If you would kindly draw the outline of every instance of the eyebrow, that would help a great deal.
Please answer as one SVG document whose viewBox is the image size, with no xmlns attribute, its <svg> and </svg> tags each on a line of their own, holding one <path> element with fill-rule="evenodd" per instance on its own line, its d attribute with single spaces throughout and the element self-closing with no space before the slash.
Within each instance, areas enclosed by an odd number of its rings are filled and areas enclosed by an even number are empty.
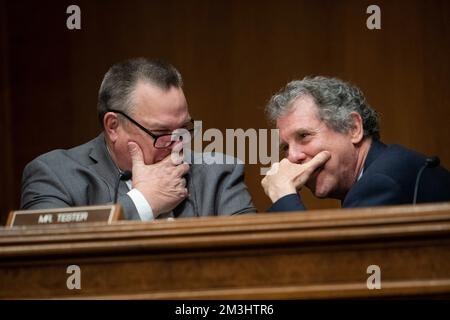
<svg viewBox="0 0 450 320">
<path fill-rule="evenodd" d="M 169 132 L 173 130 L 171 129 L 166 127 L 164 124 L 160 123 L 156 123 L 151 126 L 148 127 L 148 131 L 149 130 L 153 132 Z M 192 118 L 189 118 L 188 120 L 184 122 L 184 123 L 180 128 L 187 126 L 188 124 L 192 122 Z"/>
<path fill-rule="evenodd" d="M 312 128 L 301 128 L 299 129 L 294 131 L 294 135 L 296 135 L 297 136 L 305 133 L 312 134 L 316 133 L 317 130 L 313 130 Z M 279 144 L 279 148 L 281 149 L 288 146 L 289 144 L 285 141 L 280 139 Z"/>
<path fill-rule="evenodd" d="M 316 132 L 316 130 L 314 130 L 311 128 L 301 128 L 295 131 L 296 134 L 311 133 Z"/>
</svg>

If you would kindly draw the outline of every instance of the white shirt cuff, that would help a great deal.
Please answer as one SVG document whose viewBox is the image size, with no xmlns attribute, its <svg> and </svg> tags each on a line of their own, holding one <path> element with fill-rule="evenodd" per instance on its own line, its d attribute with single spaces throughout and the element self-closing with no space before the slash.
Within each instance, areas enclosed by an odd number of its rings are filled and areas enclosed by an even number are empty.
<svg viewBox="0 0 450 320">
<path fill-rule="evenodd" d="M 131 189 L 127 194 L 132 200 L 137 209 L 139 215 L 142 221 L 150 221 L 154 220 L 154 217 L 152 209 L 150 205 L 143 195 L 139 190 L 135 189 Z"/>
</svg>

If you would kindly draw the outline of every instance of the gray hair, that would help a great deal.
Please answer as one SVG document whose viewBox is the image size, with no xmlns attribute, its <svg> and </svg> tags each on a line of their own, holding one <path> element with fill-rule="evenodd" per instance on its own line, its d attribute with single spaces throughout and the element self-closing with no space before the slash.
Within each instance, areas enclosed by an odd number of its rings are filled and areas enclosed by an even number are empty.
<svg viewBox="0 0 450 320">
<path fill-rule="evenodd" d="M 364 137 L 370 136 L 376 140 L 380 139 L 379 128 L 379 118 L 377 112 L 369 106 L 361 90 L 355 86 L 336 78 L 318 76 L 316 77 L 306 77 L 302 80 L 295 80 L 290 82 L 271 98 L 266 108 L 266 113 L 270 121 L 276 121 L 279 117 L 283 116 L 291 110 L 293 104 L 299 97 L 306 96 L 312 97 L 317 105 L 319 118 L 335 131 L 345 133 L 354 126 L 350 112 L 357 112 L 361 116 L 363 123 Z"/>
<path fill-rule="evenodd" d="M 113 65 L 105 75 L 99 90 L 97 108 L 98 120 L 103 128 L 103 120 L 104 116 L 109 110 L 114 109 L 127 113 L 131 113 L 132 103 L 132 95 L 138 81 L 145 81 L 155 85 L 162 89 L 167 90 L 173 87 L 181 88 L 183 83 L 182 78 L 178 70 L 170 64 L 157 60 L 150 60 L 143 58 L 135 58 Z"/>
</svg>

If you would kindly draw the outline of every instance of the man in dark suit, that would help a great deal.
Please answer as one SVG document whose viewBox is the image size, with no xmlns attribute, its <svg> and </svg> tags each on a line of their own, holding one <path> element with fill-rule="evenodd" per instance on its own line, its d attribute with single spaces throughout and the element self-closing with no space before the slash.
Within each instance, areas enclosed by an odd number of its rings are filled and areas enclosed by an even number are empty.
<svg viewBox="0 0 450 320">
<path fill-rule="evenodd" d="M 126 219 L 151 220 L 158 218 L 203 216 L 210 215 L 230 215 L 256 211 L 244 182 L 243 166 L 228 158 L 225 163 L 207 165 L 210 154 L 192 153 L 192 165 L 175 161 L 171 151 L 183 141 L 174 138 L 173 132 L 180 129 L 193 133 L 193 123 L 182 88 L 181 74 L 168 63 L 138 58 L 114 65 L 106 74 L 100 87 L 97 110 L 103 132 L 91 141 L 68 150 L 55 150 L 40 156 L 28 164 L 23 173 L 21 207 L 27 209 L 57 208 L 109 203 L 114 201 L 115 187 L 123 171 L 132 171 L 132 178 L 127 181 L 120 181 L 117 200 L 123 206 Z"/>
<path fill-rule="evenodd" d="M 285 151 L 287 157 L 279 163 L 274 164 L 262 181 L 262 186 L 273 203 L 269 211 L 283 211 L 306 210 L 297 191 L 306 185 L 318 198 L 331 198 L 340 199 L 344 208 L 402 204 L 413 203 L 417 173 L 427 162 L 425 156 L 397 145 L 385 145 L 380 141 L 378 115 L 367 103 L 363 94 L 359 89 L 336 78 L 314 77 L 288 83 L 282 90 L 272 97 L 267 107 L 267 113 L 270 119 L 275 122 L 280 131 L 281 148 Z M 450 173 L 435 162 L 423 171 L 422 177 L 418 185 L 417 202 L 431 202 L 450 201 Z"/>
</svg>

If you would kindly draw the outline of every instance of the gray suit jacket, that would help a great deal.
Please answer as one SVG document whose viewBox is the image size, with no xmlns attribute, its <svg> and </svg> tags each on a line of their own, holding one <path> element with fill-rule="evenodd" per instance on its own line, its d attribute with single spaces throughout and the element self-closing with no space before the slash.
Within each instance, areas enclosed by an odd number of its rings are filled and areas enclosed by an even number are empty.
<svg viewBox="0 0 450 320">
<path fill-rule="evenodd" d="M 43 209 L 90 205 L 112 203 L 114 196 L 114 189 L 119 177 L 119 173 L 107 150 L 103 134 L 84 144 L 68 150 L 54 150 L 38 157 L 29 163 L 24 169 L 22 183 L 21 208 L 26 209 Z M 229 215 L 256 211 L 253 205 L 244 180 L 243 164 L 192 164 L 186 178 L 190 196 L 173 210 L 173 216 L 178 217 L 186 217 L 220 215 Z M 118 202 L 122 205 L 126 219 L 139 220 L 139 216 L 135 206 L 130 197 L 126 194 L 129 190 L 125 182 L 120 182 Z"/>
</svg>

